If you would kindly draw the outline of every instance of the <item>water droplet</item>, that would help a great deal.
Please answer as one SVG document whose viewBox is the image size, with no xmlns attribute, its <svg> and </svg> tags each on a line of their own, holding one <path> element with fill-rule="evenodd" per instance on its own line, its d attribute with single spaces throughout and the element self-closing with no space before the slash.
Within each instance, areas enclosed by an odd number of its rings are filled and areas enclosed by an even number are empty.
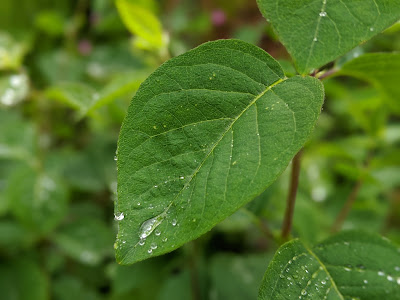
<svg viewBox="0 0 400 300">
<path fill-rule="evenodd" d="M 293 277 L 289 276 L 288 275 L 287 280 L 291 281 L 293 279 L 291 278 Z"/>
<path fill-rule="evenodd" d="M 378 275 L 380 276 L 384 276 L 386 274 L 382 271 L 378 271 Z"/>
<path fill-rule="evenodd" d="M 288 263 L 291 264 L 292 262 L 292 260 L 289 260 Z"/>
<path fill-rule="evenodd" d="M 363 270 L 365 269 L 365 266 L 361 264 L 360 264 L 356 266 L 358 269 Z"/>
<path fill-rule="evenodd" d="M 317 42 L 318 40 L 315 36 L 313 39 L 314 42 Z"/>
<path fill-rule="evenodd" d="M 177 222 L 176 218 L 175 220 L 174 218 L 171 223 L 173 225 L 171 226 L 176 226 Z"/>
<path fill-rule="evenodd" d="M 184 179 L 184 176 L 182 176 L 178 177 L 182 180 Z"/>
<path fill-rule="evenodd" d="M 286 277 L 282 274 L 280 274 L 280 278 L 282 278 L 282 279 Z"/>
<path fill-rule="evenodd" d="M 159 186 L 155 185 L 154 188 L 157 188 Z"/>
<path fill-rule="evenodd" d="M 157 226 L 159 226 L 165 217 L 165 213 L 164 213 L 145 221 L 141 226 L 139 232 L 139 237 L 142 239 L 146 238 L 148 236 L 155 230 Z"/>
<path fill-rule="evenodd" d="M 161 234 L 161 230 L 160 232 L 157 228 L 157 230 L 155 230 L 155 234 L 156 236 L 160 236 Z"/>
<path fill-rule="evenodd" d="M 304 288 L 301 292 L 301 295 L 305 296 L 306 294 L 307 296 L 307 292 Z"/>
<path fill-rule="evenodd" d="M 114 217 L 115 215 L 115 220 L 118 220 L 119 221 L 124 219 L 124 213 L 122 212 L 119 214 L 115 214 Z"/>
<path fill-rule="evenodd" d="M 167 242 L 168 238 L 167 240 L 167 237 L 165 237 L 161 240 L 164 242 Z"/>
<path fill-rule="evenodd" d="M 151 245 L 151 249 L 154 249 L 152 250 L 157 249 L 157 247 L 156 243 L 152 243 Z"/>
<path fill-rule="evenodd" d="M 322 279 L 321 284 L 325 285 L 327 283 L 325 282 L 327 281 L 323 280 Z"/>
<path fill-rule="evenodd" d="M 116 157 L 118 156 L 114 156 L 114 161 L 117 161 L 118 158 Z"/>
<path fill-rule="evenodd" d="M 127 243 L 125 242 L 127 241 L 122 241 L 123 244 Z"/>
<path fill-rule="evenodd" d="M 392 276 L 388 275 L 387 278 L 387 280 L 392 281 L 394 281 L 394 278 Z"/>
<path fill-rule="evenodd" d="M 398 266 L 396 266 L 394 267 L 395 271 L 400 271 L 400 267 Z"/>
<path fill-rule="evenodd" d="M 400 284 L 400 278 L 397 278 L 397 281 L 396 281 L 399 286 Z"/>
<path fill-rule="evenodd" d="M 351 244 L 348 242 L 344 242 L 344 245 L 349 246 Z"/>
<path fill-rule="evenodd" d="M 142 203 L 138 202 L 137 205 L 140 206 L 141 204 Z"/>
<path fill-rule="evenodd" d="M 323 11 L 322 10 L 319 14 L 319 16 L 324 17 L 328 16 L 327 15 L 327 13 Z"/>
<path fill-rule="evenodd" d="M 344 267 L 344 270 L 347 271 L 351 271 L 351 269 L 347 267 Z"/>
<path fill-rule="evenodd" d="M 290 268 L 286 268 L 286 269 L 287 274 L 290 270 Z"/>
<path fill-rule="evenodd" d="M 368 280 L 367 281 L 366 279 L 362 281 L 366 284 L 368 283 Z"/>
<path fill-rule="evenodd" d="M 139 242 L 139 245 L 142 246 L 145 244 L 145 239 L 141 239 Z"/>
<path fill-rule="evenodd" d="M 151 248 L 146 251 L 150 254 L 152 254 L 153 250 Z"/>
<path fill-rule="evenodd" d="M 370 29 L 371 32 L 375 30 L 374 29 L 372 26 Z"/>
</svg>

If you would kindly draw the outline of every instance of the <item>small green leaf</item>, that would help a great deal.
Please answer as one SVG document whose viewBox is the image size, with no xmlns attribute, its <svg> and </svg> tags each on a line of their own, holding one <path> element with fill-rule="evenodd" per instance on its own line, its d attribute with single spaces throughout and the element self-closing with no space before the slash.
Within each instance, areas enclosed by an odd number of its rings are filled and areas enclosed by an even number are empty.
<svg viewBox="0 0 400 300">
<path fill-rule="evenodd" d="M 400 87 L 399 83 L 400 73 L 400 53 L 369 53 L 358 57 L 344 64 L 336 75 L 346 75 L 355 77 L 372 83 L 385 95 L 389 105 L 395 112 L 400 113 Z"/>
<path fill-rule="evenodd" d="M 201 235 L 259 194 L 278 177 L 308 138 L 320 113 L 323 100 L 323 87 L 315 78 L 298 76 L 287 79 L 278 63 L 264 51 L 252 45 L 236 40 L 223 40 L 204 44 L 163 64 L 141 86 L 131 104 L 121 130 L 118 148 L 118 200 L 115 213 L 120 226 L 116 246 L 117 260 L 124 265 L 168 252 Z"/>
<path fill-rule="evenodd" d="M 263 15 L 272 25 L 283 43 L 294 60 L 297 70 L 302 74 L 306 74 L 336 59 L 358 45 L 370 39 L 400 19 L 400 2 L 392 0 L 367 0 L 363 1 L 355 0 L 305 0 L 299 1 L 257 0 L 258 4 Z"/>
<path fill-rule="evenodd" d="M 116 6 L 121 17 L 124 23 L 131 33 L 135 35 L 140 39 L 141 43 L 146 42 L 150 48 L 160 49 L 163 45 L 162 28 L 161 24 L 157 18 L 149 8 L 142 4 L 141 1 L 116 0 Z"/>
<path fill-rule="evenodd" d="M 66 82 L 52 87 L 46 90 L 46 96 L 59 101 L 65 103 L 71 107 L 79 111 L 79 115 L 82 116 L 86 114 L 91 106 L 100 98 L 99 94 L 91 87 L 87 85 L 81 83 L 71 82 Z"/>
<path fill-rule="evenodd" d="M 17 41 L 8 33 L 0 30 L 0 70 L 8 69 L 12 69 L 16 70 L 21 66 L 24 57 L 28 51 L 30 47 L 30 43 L 28 35 L 24 40 Z"/>
<path fill-rule="evenodd" d="M 259 296 L 259 300 L 302 299 L 365 299 L 372 300 L 376 299 L 395 300 L 400 293 L 400 251 L 388 240 L 375 235 L 361 232 L 352 231 L 339 234 L 326 240 L 320 244 L 310 249 L 299 240 L 293 240 L 283 245 L 278 251 L 268 267 L 261 286 Z"/>
<path fill-rule="evenodd" d="M 112 245 L 113 235 L 111 230 L 100 220 L 90 217 L 84 217 L 65 225 L 54 235 L 54 239 L 57 245 L 69 256 L 87 265 L 98 265 L 104 258 L 112 253 Z"/>
<path fill-rule="evenodd" d="M 66 189 L 59 180 L 44 173 L 40 173 L 29 167 L 23 166 L 15 171 L 11 177 L 7 188 L 6 195 L 11 206 L 11 209 L 16 218 L 25 226 L 31 230 L 40 233 L 47 233 L 54 229 L 60 222 L 64 216 L 67 205 L 68 197 L 68 193 Z"/>
<path fill-rule="evenodd" d="M 19 115 L 14 112 L 0 110 L 0 158 L 5 159 L 12 159 L 23 160 L 29 163 L 34 163 L 35 158 L 37 133 L 36 130 L 35 125 L 22 119 Z"/>
</svg>

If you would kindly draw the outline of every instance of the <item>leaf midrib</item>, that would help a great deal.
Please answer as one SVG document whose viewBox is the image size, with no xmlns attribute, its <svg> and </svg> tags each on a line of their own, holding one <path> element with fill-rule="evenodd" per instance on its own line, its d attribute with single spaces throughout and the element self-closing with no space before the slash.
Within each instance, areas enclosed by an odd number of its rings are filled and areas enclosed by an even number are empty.
<svg viewBox="0 0 400 300">
<path fill-rule="evenodd" d="M 305 245 L 303 243 L 304 248 L 309 252 L 312 257 L 314 257 L 323 269 L 330 279 L 331 282 L 334 289 L 337 293 L 339 297 L 343 300 L 345 299 L 337 287 L 335 282 L 333 278 L 327 269 L 324 264 L 314 252 L 309 248 Z"/>
</svg>

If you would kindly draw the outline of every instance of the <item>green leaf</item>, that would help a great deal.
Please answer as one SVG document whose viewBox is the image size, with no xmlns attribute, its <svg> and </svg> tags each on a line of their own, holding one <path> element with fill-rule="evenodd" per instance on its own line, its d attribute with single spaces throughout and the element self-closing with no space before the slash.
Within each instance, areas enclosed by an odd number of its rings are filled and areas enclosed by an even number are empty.
<svg viewBox="0 0 400 300">
<path fill-rule="evenodd" d="M 37 134 L 35 125 L 22 119 L 17 113 L 9 111 L 0 110 L 0 158 L 7 159 L 12 159 L 23 160 L 29 163 L 34 163 L 34 155 L 36 151 L 36 144 Z"/>
<path fill-rule="evenodd" d="M 299 1 L 257 0 L 260 9 L 265 18 L 270 22 L 284 45 L 294 60 L 298 72 L 302 74 L 310 73 L 314 69 L 319 68 L 327 63 L 336 59 L 358 45 L 370 39 L 400 19 L 400 2 L 391 0 L 368 0 L 364 1 L 354 0 L 305 0 Z"/>
<path fill-rule="evenodd" d="M 100 98 L 99 94 L 91 87 L 87 85 L 81 83 L 71 82 L 66 82 L 52 87 L 46 90 L 46 96 L 67 104 L 71 107 L 79 111 L 79 115 L 82 116 L 86 114 L 91 106 Z"/>
<path fill-rule="evenodd" d="M 395 112 L 400 113 L 400 87 L 399 83 L 400 73 L 400 53 L 369 53 L 358 57 L 344 64 L 336 75 L 346 75 L 355 77 L 369 82 L 373 84 L 385 95 L 389 105 Z"/>
<path fill-rule="evenodd" d="M 92 103 L 92 104 L 88 109 L 89 114 L 94 110 L 113 101 L 119 97 L 126 95 L 126 94 L 135 92 L 146 77 L 140 72 L 133 72 L 131 73 L 121 74 L 117 76 L 106 85 L 101 91 L 98 99 Z"/>
<path fill-rule="evenodd" d="M 2 261 L 0 265 L 0 280 L 1 298 L 4 299 L 33 300 L 44 300 L 49 299 L 48 292 L 48 281 L 46 276 L 39 267 L 36 262 L 22 257 L 17 260 L 7 261 Z"/>
<path fill-rule="evenodd" d="M 61 221 L 65 214 L 68 198 L 68 193 L 65 187 L 59 180 L 44 173 L 40 173 L 29 167 L 23 166 L 15 171 L 11 177 L 7 188 L 6 195 L 9 199 L 12 211 L 19 222 L 31 230 L 40 233 L 47 233 L 54 229 Z"/>
<path fill-rule="evenodd" d="M 222 40 L 205 44 L 163 64 L 141 86 L 131 104 L 121 130 L 118 148 L 118 202 L 116 208 L 116 219 L 120 220 L 116 249 L 117 260 L 121 263 L 128 264 L 170 251 L 201 235 L 259 194 L 278 177 L 308 138 L 319 115 L 323 100 L 323 87 L 315 78 L 298 76 L 286 79 L 278 63 L 264 51 L 252 45 L 236 40 Z"/>
<path fill-rule="evenodd" d="M 210 264 L 212 285 L 216 295 L 214 299 L 228 299 L 232 300 L 253 299 L 257 299 L 257 291 L 260 285 L 262 278 L 271 256 L 269 258 L 264 255 L 251 255 L 241 256 L 229 254 L 220 254 L 213 257 Z"/>
<path fill-rule="evenodd" d="M 264 277 L 260 290 L 259 299 L 319 299 L 365 299 L 369 300 L 382 299 L 388 300 L 397 299 L 400 292 L 400 250 L 386 239 L 375 235 L 354 231 L 339 234 L 326 240 L 313 248 L 309 248 L 299 240 L 293 240 L 281 246 L 269 266 Z"/>
<path fill-rule="evenodd" d="M 27 37 L 21 41 L 17 41 L 8 33 L 0 30 L 0 70 L 8 69 L 12 69 L 16 70 L 21 66 L 24 57 L 30 48 L 30 44 L 29 37 Z"/>
<path fill-rule="evenodd" d="M 55 279 L 52 286 L 53 292 L 57 299 L 62 300 L 98 300 L 103 299 L 94 289 L 89 286 L 85 285 L 85 283 L 81 280 L 84 278 L 78 278 L 67 275 L 63 275 Z"/>
<path fill-rule="evenodd" d="M 69 256 L 87 265 L 98 265 L 104 258 L 112 253 L 112 245 L 113 235 L 111 229 L 103 222 L 97 219 L 90 217 L 85 217 L 74 221 L 64 226 L 55 234 L 54 239 L 57 245 Z"/>
<path fill-rule="evenodd" d="M 116 6 L 121 17 L 124 23 L 131 33 L 135 35 L 139 38 L 141 43 L 146 42 L 150 48 L 160 49 L 163 45 L 162 28 L 161 24 L 157 18 L 149 8 L 140 1 L 116 0 Z"/>
</svg>

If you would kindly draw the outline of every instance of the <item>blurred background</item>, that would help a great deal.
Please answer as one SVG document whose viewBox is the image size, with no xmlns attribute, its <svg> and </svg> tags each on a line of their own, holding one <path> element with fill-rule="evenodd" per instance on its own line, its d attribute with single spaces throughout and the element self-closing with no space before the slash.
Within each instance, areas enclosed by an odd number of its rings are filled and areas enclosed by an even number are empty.
<svg viewBox="0 0 400 300">
<path fill-rule="evenodd" d="M 202 237 L 169 254 L 129 266 L 120 266 L 115 262 L 113 246 L 117 228 L 113 213 L 116 196 L 116 165 L 114 160 L 119 130 L 131 99 L 141 82 L 163 62 L 206 41 L 224 38 L 237 38 L 258 45 L 280 61 L 288 77 L 296 74 L 290 57 L 258 10 L 255 0 L 56 0 L 1 0 L 0 5 L 0 299 L 48 299 L 70 300 L 113 299 L 256 299 L 260 282 L 269 262 L 280 243 L 278 238 L 284 212 L 289 179 L 288 170 L 261 195 Z M 293 234 L 311 245 L 340 229 L 361 229 L 385 235 L 400 244 L 400 134 L 399 111 L 393 108 L 393 101 L 400 101 L 373 84 L 348 77 L 335 77 L 325 81 L 326 100 L 318 125 L 304 151 L 298 197 L 295 212 Z M 391 52 L 400 50 L 400 23 L 338 60 L 336 67 L 366 52 Z M 344 206 L 351 208 L 344 221 L 339 219 Z"/>
</svg>

